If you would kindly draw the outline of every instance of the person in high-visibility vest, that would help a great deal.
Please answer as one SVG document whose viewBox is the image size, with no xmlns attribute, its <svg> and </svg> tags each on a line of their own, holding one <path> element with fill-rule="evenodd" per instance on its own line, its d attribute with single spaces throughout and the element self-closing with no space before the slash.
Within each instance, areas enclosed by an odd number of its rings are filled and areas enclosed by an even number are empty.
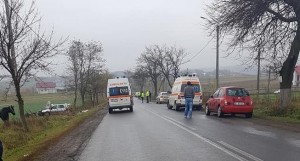
<svg viewBox="0 0 300 161">
<path fill-rule="evenodd" d="M 147 103 L 149 103 L 149 96 L 150 94 L 148 89 L 146 92 Z"/>
<path fill-rule="evenodd" d="M 143 104 L 144 95 L 143 90 L 140 94 L 140 96 Z"/>
</svg>

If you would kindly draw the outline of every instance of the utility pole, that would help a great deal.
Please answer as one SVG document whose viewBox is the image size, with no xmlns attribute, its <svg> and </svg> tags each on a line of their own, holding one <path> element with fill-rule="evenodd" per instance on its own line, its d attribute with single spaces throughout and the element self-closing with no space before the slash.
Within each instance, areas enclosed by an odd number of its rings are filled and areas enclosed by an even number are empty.
<svg viewBox="0 0 300 161">
<path fill-rule="evenodd" d="M 270 80 L 271 76 L 271 66 L 269 66 L 268 73 L 268 99 L 269 101 L 270 87 L 270 82 L 271 78 Z"/>
<path fill-rule="evenodd" d="M 261 93 L 260 92 L 259 90 L 260 88 L 259 84 L 260 78 L 260 66 L 261 52 L 259 48 L 257 59 L 258 60 L 258 64 L 257 79 L 257 94 Z"/>
<path fill-rule="evenodd" d="M 216 87 L 218 90 L 219 86 L 219 25 L 217 25 L 216 28 L 217 35 L 216 46 Z"/>
<path fill-rule="evenodd" d="M 220 31 L 219 27 L 220 28 L 218 24 L 216 26 L 216 35 L 217 33 L 216 37 L 217 35 L 216 46 L 216 87 L 218 90 L 219 86 L 219 39 Z M 206 18 L 202 16 L 200 18 L 204 19 L 210 22 L 211 21 Z"/>
</svg>

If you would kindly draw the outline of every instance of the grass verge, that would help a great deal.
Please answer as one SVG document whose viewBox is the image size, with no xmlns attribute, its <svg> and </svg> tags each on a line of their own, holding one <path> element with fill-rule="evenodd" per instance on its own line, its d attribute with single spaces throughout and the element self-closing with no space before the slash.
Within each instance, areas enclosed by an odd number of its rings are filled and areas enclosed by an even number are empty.
<svg viewBox="0 0 300 161">
<path fill-rule="evenodd" d="M 25 158 L 30 158 L 30 156 L 38 154 L 48 147 L 50 145 L 58 141 L 59 138 L 63 136 L 85 120 L 89 117 L 94 114 L 102 108 L 93 108 L 86 112 L 82 112 L 72 115 L 52 115 L 48 117 L 36 117 L 27 119 L 28 125 L 30 129 L 30 132 L 25 132 L 23 131 L 21 123 L 16 121 L 11 122 L 9 127 L 0 129 L 0 139 L 2 140 L 4 147 L 4 153 L 3 160 L 8 161 L 14 161 L 29 160 Z"/>
<path fill-rule="evenodd" d="M 294 93 L 292 97 L 292 100 L 289 106 L 283 111 L 279 110 L 279 107 L 280 99 L 279 95 L 272 95 L 271 97 L 266 95 L 260 95 L 259 97 L 255 96 L 251 98 L 253 98 L 254 106 L 254 116 L 258 118 L 270 120 L 274 121 L 274 123 L 279 122 L 293 124 L 299 125 L 300 123 L 300 103 L 299 99 L 300 97 L 299 93 Z"/>
</svg>

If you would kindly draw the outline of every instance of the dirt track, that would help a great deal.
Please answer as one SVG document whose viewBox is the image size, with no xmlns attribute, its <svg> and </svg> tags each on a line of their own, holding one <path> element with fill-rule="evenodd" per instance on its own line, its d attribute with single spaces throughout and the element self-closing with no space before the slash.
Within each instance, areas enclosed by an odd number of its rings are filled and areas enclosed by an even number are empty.
<svg viewBox="0 0 300 161">
<path fill-rule="evenodd" d="M 85 147 L 87 142 L 90 138 L 93 132 L 98 126 L 107 112 L 107 109 L 103 109 L 98 111 L 97 112 L 97 113 L 93 115 L 69 133 L 62 137 L 58 140 L 52 145 L 49 146 L 49 148 L 44 150 L 41 154 L 33 158 L 24 160 L 46 161 L 72 161 L 77 160 L 81 152 Z"/>
</svg>

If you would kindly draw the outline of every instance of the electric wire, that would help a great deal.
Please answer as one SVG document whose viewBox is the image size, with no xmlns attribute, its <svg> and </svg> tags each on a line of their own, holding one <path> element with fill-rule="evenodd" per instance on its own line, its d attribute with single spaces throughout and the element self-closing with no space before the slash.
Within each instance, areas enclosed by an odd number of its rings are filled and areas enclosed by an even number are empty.
<svg viewBox="0 0 300 161">
<path fill-rule="evenodd" d="M 213 36 L 206 44 L 203 48 L 192 57 L 188 60 L 183 63 L 184 64 L 191 61 L 193 59 L 201 53 L 210 43 L 214 38 Z"/>
</svg>

